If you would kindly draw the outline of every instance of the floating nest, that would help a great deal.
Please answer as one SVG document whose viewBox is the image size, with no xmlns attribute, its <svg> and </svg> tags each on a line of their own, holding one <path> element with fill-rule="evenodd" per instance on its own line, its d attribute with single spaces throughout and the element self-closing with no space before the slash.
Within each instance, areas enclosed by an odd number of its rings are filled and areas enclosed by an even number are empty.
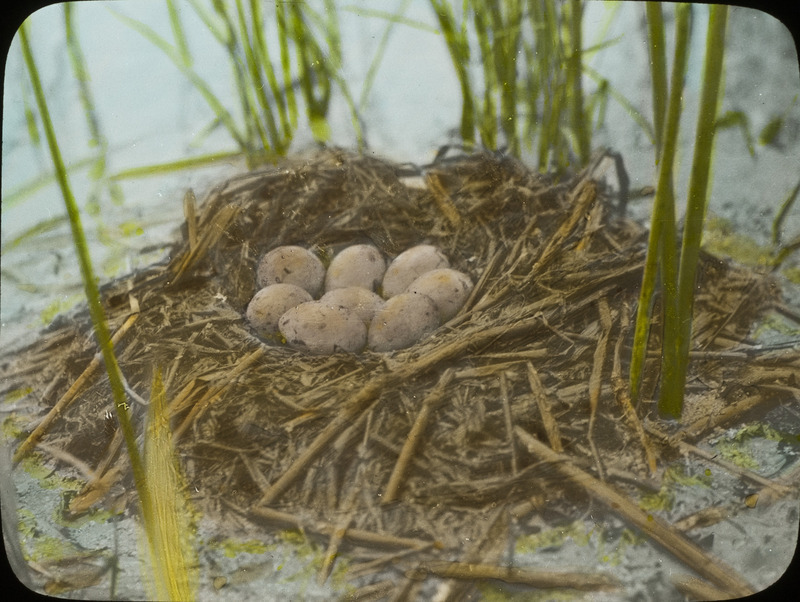
<svg viewBox="0 0 800 602">
<path fill-rule="evenodd" d="M 713 430 L 767 410 L 787 395 L 797 400 L 797 353 L 759 351 L 747 338 L 756 318 L 775 306 L 780 293 L 768 277 L 705 254 L 701 259 L 685 417 L 681 425 L 658 421 L 653 400 L 659 388 L 659 319 L 653 323 L 641 401 L 631 400 L 626 386 L 633 325 L 646 245 L 646 229 L 624 217 L 598 175 L 608 158 L 601 154 L 582 172 L 561 179 L 532 172 L 509 156 L 481 154 L 442 158 L 423 168 L 329 150 L 309 161 L 293 162 L 236 177 L 218 186 L 198 208 L 187 194 L 182 237 L 163 262 L 102 287 L 102 295 L 120 366 L 128 384 L 134 425 L 141 430 L 154 371 L 163 372 L 179 456 L 197 509 L 226 525 L 300 528 L 326 542 L 333 558 L 339 548 L 363 562 L 353 574 L 362 595 L 409 597 L 432 580 L 447 580 L 451 597 L 462 595 L 479 579 L 498 578 L 535 587 L 614 588 L 613 576 L 591 573 L 548 573 L 502 566 L 512 527 L 523 533 L 533 517 L 552 524 L 582 516 L 593 499 L 638 529 L 721 591 L 737 595 L 751 590 L 746 581 L 693 543 L 680 529 L 640 510 L 634 500 L 641 488 L 656 487 L 665 464 Z M 278 245 L 295 244 L 316 248 L 323 258 L 359 241 L 372 243 L 390 257 L 415 244 L 432 243 L 477 284 L 464 309 L 427 339 L 398 352 L 314 356 L 262 342 L 247 325 L 243 311 L 255 291 L 255 266 L 262 253 Z M 134 498 L 128 464 L 86 307 L 57 320 L 33 343 L 0 360 L 5 392 L 27 387 L 45 417 L 17 450 L 17 459 L 37 446 L 53 463 L 89 466 L 93 476 L 64 511 L 77 515 L 97 504 L 126 504 Z M 782 484 L 763 486 L 776 496 L 789 492 Z M 400 571 L 401 579 L 386 580 L 387 571 Z"/>
</svg>

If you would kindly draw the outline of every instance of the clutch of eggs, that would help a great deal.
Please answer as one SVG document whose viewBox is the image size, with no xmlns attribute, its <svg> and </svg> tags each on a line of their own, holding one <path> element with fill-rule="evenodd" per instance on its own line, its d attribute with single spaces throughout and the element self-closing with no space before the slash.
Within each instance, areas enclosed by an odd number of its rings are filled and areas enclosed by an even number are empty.
<svg viewBox="0 0 800 602">
<path fill-rule="evenodd" d="M 358 353 L 367 348 L 378 353 L 409 347 L 425 337 L 458 313 L 471 293 L 473 284 L 468 275 L 451 268 L 447 257 L 433 245 L 420 245 L 407 249 L 388 263 L 378 248 L 369 244 L 357 244 L 345 248 L 333 257 L 327 269 L 313 252 L 300 246 L 280 246 L 266 253 L 258 264 L 256 276 L 258 290 L 248 305 L 245 316 L 256 334 L 266 341 L 284 342 L 293 348 L 315 354 L 343 352 Z"/>
</svg>

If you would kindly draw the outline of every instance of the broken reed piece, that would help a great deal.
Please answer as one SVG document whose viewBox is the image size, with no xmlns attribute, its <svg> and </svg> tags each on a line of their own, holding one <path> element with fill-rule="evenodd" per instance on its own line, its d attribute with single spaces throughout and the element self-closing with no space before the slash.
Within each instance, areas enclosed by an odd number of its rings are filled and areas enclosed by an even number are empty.
<svg viewBox="0 0 800 602">
<path fill-rule="evenodd" d="M 556 469 L 571 481 L 582 488 L 592 497 L 603 503 L 613 512 L 617 514 L 636 527 L 662 547 L 693 570 L 734 597 L 744 597 L 752 594 L 756 591 L 729 566 L 717 558 L 706 552 L 665 521 L 644 511 L 630 499 L 578 467 L 566 456 L 555 452 L 519 426 L 514 431 L 528 451 L 541 459 L 552 463 Z"/>
</svg>

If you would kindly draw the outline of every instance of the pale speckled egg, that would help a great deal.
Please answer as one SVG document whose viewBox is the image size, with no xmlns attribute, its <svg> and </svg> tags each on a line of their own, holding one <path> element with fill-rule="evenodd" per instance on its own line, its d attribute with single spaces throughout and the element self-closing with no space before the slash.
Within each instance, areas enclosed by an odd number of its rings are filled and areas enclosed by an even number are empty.
<svg viewBox="0 0 800 602">
<path fill-rule="evenodd" d="M 312 296 L 304 289 L 293 284 L 277 283 L 262 288 L 254 295 L 247 307 L 246 318 L 258 335 L 268 339 L 278 332 L 278 323 L 281 316 L 287 311 L 293 307 L 312 300 Z"/>
<path fill-rule="evenodd" d="M 325 279 L 325 291 L 348 287 L 359 287 L 374 291 L 381 282 L 386 270 L 386 262 L 379 249 L 372 245 L 366 244 L 358 244 L 347 247 L 334 256 L 328 268 Z"/>
<path fill-rule="evenodd" d="M 409 292 L 399 294 L 387 300 L 383 308 L 377 312 L 369 326 L 368 337 L 368 346 L 371 350 L 380 352 L 396 350 L 411 346 L 426 336 L 440 325 L 439 312 L 434 302 L 428 296 Z"/>
<path fill-rule="evenodd" d="M 407 291 L 429 296 L 436 305 L 443 323 L 455 316 L 464 305 L 473 288 L 473 283 L 467 274 L 448 268 L 438 269 L 427 272 L 412 282 Z"/>
<path fill-rule="evenodd" d="M 310 301 L 290 309 L 279 319 L 279 330 L 289 346 L 293 348 L 315 354 L 330 354 L 340 352 L 358 353 L 365 348 L 367 337 L 367 329 L 363 322 L 355 313 L 341 307 L 329 305 L 318 301 Z"/>
<path fill-rule="evenodd" d="M 278 283 L 293 284 L 299 286 L 307 291 L 314 297 L 320 293 L 324 282 L 325 274 L 325 269 L 319 258 L 309 250 L 299 246 L 288 245 L 275 248 L 264 255 L 257 268 L 257 284 L 259 288 Z"/>
<path fill-rule="evenodd" d="M 358 287 L 346 287 L 332 290 L 326 293 L 321 297 L 320 301 L 328 305 L 340 306 L 353 312 L 368 326 L 375 314 L 384 306 L 385 302 L 380 296 L 373 292 L 364 288 Z"/>
<path fill-rule="evenodd" d="M 436 269 L 450 267 L 448 259 L 440 250 L 431 245 L 416 245 L 399 254 L 389 265 L 383 278 L 382 288 L 383 296 L 387 299 L 404 292 L 415 279 L 427 272 Z"/>
</svg>

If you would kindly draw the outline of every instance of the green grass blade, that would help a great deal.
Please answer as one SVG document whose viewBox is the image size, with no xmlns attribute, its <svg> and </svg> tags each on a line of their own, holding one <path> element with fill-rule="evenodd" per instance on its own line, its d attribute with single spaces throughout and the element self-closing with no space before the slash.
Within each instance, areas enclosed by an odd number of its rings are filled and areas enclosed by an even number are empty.
<svg viewBox="0 0 800 602">
<path fill-rule="evenodd" d="M 674 380 L 666 381 L 659 404 L 662 413 L 679 417 L 682 410 L 692 326 L 693 305 L 696 274 L 709 191 L 709 185 L 713 155 L 715 125 L 720 99 L 728 9 L 727 5 L 712 5 L 709 9 L 709 21 L 700 101 L 692 167 L 690 175 L 687 208 L 682 242 L 678 283 L 678 319 L 676 325 L 677 370 Z"/>
<path fill-rule="evenodd" d="M 261 161 L 271 161 L 276 159 L 277 155 L 265 152 L 260 154 L 250 155 L 241 150 L 211 153 L 184 159 L 156 164 L 135 167 L 122 170 L 113 174 L 109 177 L 114 180 L 123 180 L 140 178 L 169 173 L 211 165 L 220 161 L 228 161 L 253 157 Z"/>
</svg>

